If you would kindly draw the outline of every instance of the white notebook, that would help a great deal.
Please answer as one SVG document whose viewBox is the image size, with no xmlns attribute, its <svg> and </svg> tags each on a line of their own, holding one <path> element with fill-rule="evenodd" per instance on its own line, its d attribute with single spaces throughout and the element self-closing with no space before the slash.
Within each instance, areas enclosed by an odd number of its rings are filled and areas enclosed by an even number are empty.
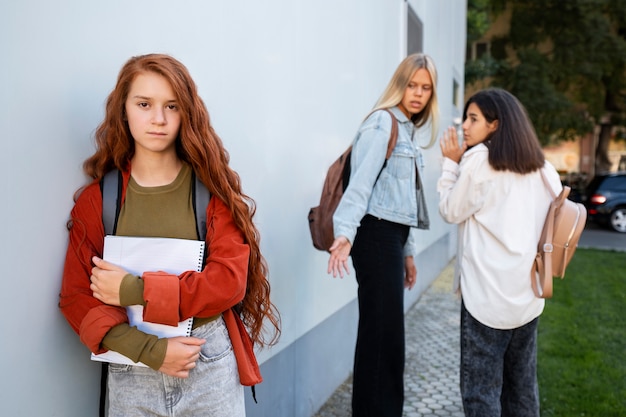
<svg viewBox="0 0 626 417">
<path fill-rule="evenodd" d="M 130 273 L 141 277 L 145 271 L 162 271 L 173 274 L 179 274 L 188 270 L 202 271 L 205 246 L 205 241 L 168 238 L 129 237 L 109 235 L 105 237 L 103 259 L 121 267 Z M 192 318 L 182 321 L 176 326 L 171 326 L 143 321 L 143 306 L 134 305 L 126 308 L 130 324 L 147 333 L 155 335 L 161 338 L 166 337 L 187 336 L 191 335 Z M 92 353 L 91 360 L 141 366 L 147 366 L 141 362 L 137 363 L 117 352 L 109 351 L 102 354 L 96 355 Z"/>
</svg>

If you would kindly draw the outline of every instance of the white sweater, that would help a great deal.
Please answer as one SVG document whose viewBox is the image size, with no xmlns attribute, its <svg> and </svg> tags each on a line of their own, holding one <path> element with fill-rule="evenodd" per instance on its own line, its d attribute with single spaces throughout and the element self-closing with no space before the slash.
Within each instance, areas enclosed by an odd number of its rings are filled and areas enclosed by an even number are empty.
<svg viewBox="0 0 626 417">
<path fill-rule="evenodd" d="M 519 327 L 531 321 L 542 313 L 545 301 L 535 296 L 531 288 L 530 273 L 537 250 L 537 245 L 549 206 L 551 197 L 543 182 L 539 171 L 524 175 L 507 171 L 496 171 L 488 164 L 488 149 L 482 143 L 465 152 L 459 164 L 444 157 L 441 176 L 438 182 L 438 192 L 440 197 L 439 210 L 445 221 L 459 225 L 458 236 L 457 266 L 455 274 L 454 291 L 460 288 L 465 306 L 471 315 L 484 325 L 497 329 L 511 329 Z M 562 187 L 558 173 L 547 160 L 543 169 L 557 196 Z"/>
</svg>

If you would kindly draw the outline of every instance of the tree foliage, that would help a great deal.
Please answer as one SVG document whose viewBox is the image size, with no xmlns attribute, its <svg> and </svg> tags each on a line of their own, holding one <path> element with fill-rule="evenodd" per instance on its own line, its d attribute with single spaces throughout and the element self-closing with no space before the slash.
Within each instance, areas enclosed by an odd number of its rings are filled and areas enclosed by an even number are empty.
<svg viewBox="0 0 626 417">
<path fill-rule="evenodd" d="M 467 41 L 472 42 L 477 40 L 484 35 L 491 25 L 491 22 L 489 12 L 491 9 L 490 0 L 468 0 L 467 19 Z"/>
<path fill-rule="evenodd" d="M 468 45 L 482 37 L 488 30 L 492 23 L 492 15 L 497 11 L 501 11 L 501 6 L 494 5 L 493 0 L 468 0 L 467 19 L 467 41 Z M 465 83 L 472 84 L 485 78 L 495 75 L 499 70 L 501 63 L 489 55 L 484 54 L 480 59 L 466 61 L 465 69 Z"/>
<path fill-rule="evenodd" d="M 468 9 L 478 6 L 476 10 L 468 13 L 468 29 L 482 26 L 469 24 L 469 18 L 477 20 L 476 15 L 489 14 L 491 21 L 503 10 L 511 11 L 510 30 L 507 36 L 499 39 L 492 39 L 492 56 L 466 65 L 466 75 L 468 83 L 489 77 L 492 85 L 508 89 L 524 103 L 533 122 L 542 143 L 546 144 L 588 133 L 597 125 L 610 132 L 613 126 L 626 126 L 626 0 L 469 0 Z M 468 41 L 473 37 L 468 32 Z"/>
</svg>

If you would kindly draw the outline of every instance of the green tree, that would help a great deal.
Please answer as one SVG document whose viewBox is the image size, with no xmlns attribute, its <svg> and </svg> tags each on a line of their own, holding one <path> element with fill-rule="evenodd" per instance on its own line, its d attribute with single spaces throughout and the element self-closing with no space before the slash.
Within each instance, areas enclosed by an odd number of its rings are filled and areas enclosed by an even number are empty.
<svg viewBox="0 0 626 417">
<path fill-rule="evenodd" d="M 488 30 L 492 24 L 492 16 L 502 10 L 499 6 L 492 4 L 492 0 L 468 0 L 467 7 L 467 35 L 466 37 L 468 46 L 475 41 L 479 40 Z M 499 62 L 488 55 L 484 55 L 478 59 L 467 61 L 465 67 L 465 83 L 472 84 L 494 75 L 497 71 L 499 66 Z"/>
<path fill-rule="evenodd" d="M 491 25 L 490 12 L 492 8 L 490 4 L 490 0 L 468 0 L 467 11 L 467 43 L 472 42 L 477 40 L 484 35 Z"/>
<path fill-rule="evenodd" d="M 596 126 L 601 127 L 596 152 L 596 172 L 609 169 L 608 146 L 613 131 L 623 134 L 626 123 L 626 0 L 489 0 L 489 10 L 492 16 L 506 9 L 511 11 L 510 30 L 507 36 L 492 40 L 492 49 L 491 63 L 478 69 L 470 67 L 469 80 L 490 77 L 491 85 L 506 88 L 518 97 L 525 105 L 543 144 L 550 144 L 588 133 Z M 470 0 L 467 7 L 473 7 Z"/>
</svg>

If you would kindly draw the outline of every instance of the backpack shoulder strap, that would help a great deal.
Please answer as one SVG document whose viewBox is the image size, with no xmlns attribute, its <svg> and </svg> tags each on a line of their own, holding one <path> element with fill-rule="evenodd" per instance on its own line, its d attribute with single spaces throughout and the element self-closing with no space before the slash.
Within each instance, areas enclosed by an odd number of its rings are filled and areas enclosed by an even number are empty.
<svg viewBox="0 0 626 417">
<path fill-rule="evenodd" d="M 198 238 L 203 241 L 206 239 L 207 227 L 206 210 L 210 200 L 210 192 L 197 176 L 193 172 L 193 177 L 194 177 L 192 194 L 193 198 L 193 205 L 196 218 L 196 227 Z"/>
<path fill-rule="evenodd" d="M 388 143 L 386 157 L 385 159 L 388 160 L 391 156 L 392 152 L 396 145 L 398 136 L 398 122 L 395 116 L 390 110 L 386 108 L 387 109 L 383 109 L 388 112 L 391 117 L 392 121 L 392 126 Z"/>
<path fill-rule="evenodd" d="M 540 168 L 540 171 L 543 182 L 546 187 L 549 191 L 551 195 L 553 200 L 557 197 L 551 185 L 550 185 L 548 180 L 544 171 L 544 168 Z"/>
<path fill-rule="evenodd" d="M 102 193 L 102 199 L 103 203 L 102 210 L 102 218 L 106 236 L 115 234 L 120 208 L 119 199 L 121 195 L 122 185 L 122 174 L 118 169 L 114 169 L 108 172 L 101 180 L 100 185 Z"/>
<path fill-rule="evenodd" d="M 389 141 L 388 140 L 387 150 L 384 163 L 376 178 L 375 184 L 377 182 L 382 172 L 386 166 L 388 161 L 392 154 L 397 142 L 398 132 L 398 122 L 396 118 L 393 114 L 389 109 L 385 108 L 384 110 L 390 114 L 392 120 L 392 124 Z"/>
<path fill-rule="evenodd" d="M 100 181 L 100 185 L 102 196 L 102 219 L 105 232 L 105 235 L 115 235 L 115 232 L 120 209 L 118 201 L 121 194 L 122 182 L 122 174 L 118 169 L 114 169 L 105 174 Z M 104 417 L 106 413 L 107 383 L 108 377 L 108 363 L 102 361 L 100 387 L 99 410 L 99 417 Z"/>
<path fill-rule="evenodd" d="M 531 270 L 531 285 L 536 296 L 542 298 L 548 298 L 552 296 L 553 286 L 552 263 L 552 253 L 554 249 L 553 241 L 554 237 L 555 218 L 558 207 L 563 201 L 563 197 L 567 197 L 569 191 L 568 187 L 564 187 L 562 192 L 557 197 L 547 178 L 543 167 L 540 171 L 543 183 L 550 193 L 552 199 L 547 212 L 539 243 L 538 252 Z"/>
<path fill-rule="evenodd" d="M 106 235 L 111 235 L 115 234 L 120 210 L 120 198 L 122 190 L 122 176 L 121 171 L 114 169 L 106 174 L 101 180 L 100 186 L 101 186 L 103 206 L 102 209 L 102 219 Z M 204 184 L 193 174 L 194 179 L 192 193 L 194 212 L 196 220 L 196 229 L 199 240 L 205 240 L 207 228 L 206 211 L 210 198 L 210 193 Z"/>
</svg>

